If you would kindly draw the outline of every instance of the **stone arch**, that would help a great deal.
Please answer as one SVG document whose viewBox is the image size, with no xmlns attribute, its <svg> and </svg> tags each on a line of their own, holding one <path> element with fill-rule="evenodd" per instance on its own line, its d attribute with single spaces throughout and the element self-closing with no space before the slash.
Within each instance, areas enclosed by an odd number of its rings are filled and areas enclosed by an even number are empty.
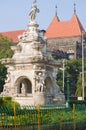
<svg viewBox="0 0 86 130">
<path fill-rule="evenodd" d="M 19 77 L 16 81 L 15 85 L 17 94 L 31 94 L 32 92 L 32 84 L 30 80 L 26 77 L 24 76 L 20 76 L 22 77 Z"/>
<path fill-rule="evenodd" d="M 46 89 L 46 93 L 51 95 L 52 93 L 53 95 L 53 85 L 52 81 L 50 77 L 46 77 L 45 82 Z"/>
</svg>

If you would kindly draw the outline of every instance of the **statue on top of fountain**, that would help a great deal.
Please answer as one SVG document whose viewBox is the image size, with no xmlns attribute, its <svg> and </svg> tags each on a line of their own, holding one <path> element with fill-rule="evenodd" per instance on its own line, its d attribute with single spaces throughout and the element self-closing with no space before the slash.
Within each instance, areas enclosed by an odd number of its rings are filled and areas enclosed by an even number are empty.
<svg viewBox="0 0 86 130">
<path fill-rule="evenodd" d="M 31 10 L 29 14 L 29 18 L 30 22 L 33 22 L 34 21 L 36 17 L 36 13 L 39 13 L 39 9 L 38 9 L 36 4 L 36 0 L 34 0 L 32 5 Z"/>
</svg>

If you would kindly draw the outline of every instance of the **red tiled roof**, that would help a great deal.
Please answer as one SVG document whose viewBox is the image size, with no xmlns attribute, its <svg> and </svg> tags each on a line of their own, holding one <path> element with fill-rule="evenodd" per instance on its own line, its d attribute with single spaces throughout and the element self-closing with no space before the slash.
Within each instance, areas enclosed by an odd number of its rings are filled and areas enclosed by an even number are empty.
<svg viewBox="0 0 86 130">
<path fill-rule="evenodd" d="M 25 30 L 15 30 L 17 31 L 12 31 L 4 32 L 0 32 L 3 36 L 5 36 L 10 39 L 14 41 L 15 42 L 19 41 L 18 40 L 18 36 L 22 34 Z"/>
<path fill-rule="evenodd" d="M 51 23 L 46 31 L 45 36 L 48 38 L 54 38 L 61 37 L 76 36 L 80 36 L 83 29 L 83 31 L 85 31 L 78 18 L 76 14 L 74 13 L 72 17 L 69 21 L 66 21 L 62 22 L 57 20 L 57 16 L 55 16 Z"/>
</svg>

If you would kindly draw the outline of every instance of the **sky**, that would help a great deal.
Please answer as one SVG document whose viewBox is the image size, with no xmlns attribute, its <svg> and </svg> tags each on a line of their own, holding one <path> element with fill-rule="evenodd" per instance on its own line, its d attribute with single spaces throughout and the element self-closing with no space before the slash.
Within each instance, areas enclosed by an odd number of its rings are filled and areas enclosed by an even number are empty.
<svg viewBox="0 0 86 130">
<path fill-rule="evenodd" d="M 66 21 L 70 19 L 71 19 L 72 16 L 74 11 L 74 3 L 76 3 L 76 13 L 82 24 L 85 30 L 86 30 L 86 0 L 37 0 L 37 7 L 39 8 L 40 12 L 38 13 L 37 14 L 36 20 L 39 25 L 39 29 L 44 29 L 46 30 L 51 22 L 55 15 L 55 10 L 56 10 L 55 6 L 57 5 L 57 14 L 61 22 L 62 21 Z M 0 0 L 0 32 L 3 32 L 16 30 L 27 29 L 27 27 L 29 20 L 29 12 L 31 8 L 31 6 L 33 2 L 33 0 Z"/>
</svg>

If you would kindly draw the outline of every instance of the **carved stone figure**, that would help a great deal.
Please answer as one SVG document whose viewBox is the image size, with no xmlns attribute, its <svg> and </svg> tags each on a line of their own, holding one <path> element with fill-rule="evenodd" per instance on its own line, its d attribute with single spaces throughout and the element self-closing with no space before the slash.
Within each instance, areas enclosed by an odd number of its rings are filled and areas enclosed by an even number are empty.
<svg viewBox="0 0 86 130">
<path fill-rule="evenodd" d="M 46 88 L 45 83 L 41 82 L 43 83 L 40 82 L 38 83 L 37 83 L 36 87 L 36 91 L 39 92 L 45 92 L 46 90 Z"/>
<path fill-rule="evenodd" d="M 24 84 L 22 84 L 21 93 L 24 94 L 26 93 Z"/>
<path fill-rule="evenodd" d="M 10 77 L 10 73 L 8 72 L 6 81 L 4 82 L 9 83 L 11 79 Z"/>
<path fill-rule="evenodd" d="M 42 72 L 38 72 L 40 73 L 36 74 L 35 78 L 37 86 L 36 84 L 36 91 L 40 92 L 44 92 L 46 89 L 45 83 L 44 80 L 43 73 Z"/>
<path fill-rule="evenodd" d="M 33 2 L 31 10 L 29 14 L 29 19 L 30 21 L 34 21 L 36 17 L 36 13 L 38 12 L 39 14 L 39 10 L 36 5 L 36 0 L 33 1 L 35 2 Z"/>
<path fill-rule="evenodd" d="M 38 83 L 36 87 L 37 88 L 36 91 L 39 92 L 43 92 L 44 91 L 43 84 L 42 83 Z"/>
</svg>

